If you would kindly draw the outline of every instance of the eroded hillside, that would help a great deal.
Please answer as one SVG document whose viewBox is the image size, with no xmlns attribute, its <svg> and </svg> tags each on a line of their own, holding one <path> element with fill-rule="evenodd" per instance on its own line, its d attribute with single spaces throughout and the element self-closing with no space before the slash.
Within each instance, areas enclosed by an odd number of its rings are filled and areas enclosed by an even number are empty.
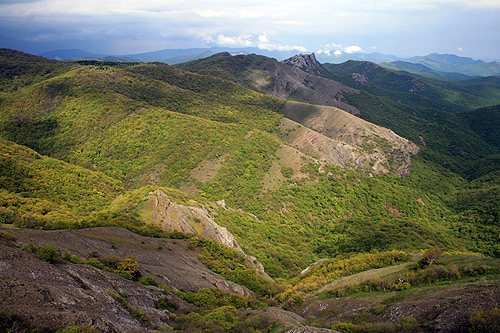
<svg viewBox="0 0 500 333">
<path fill-rule="evenodd" d="M 283 112 L 289 120 L 282 122 L 283 140 L 307 155 L 312 156 L 321 161 L 339 166 L 370 170 L 376 174 L 391 172 L 399 176 L 405 176 L 411 171 L 411 156 L 418 153 L 419 149 L 416 145 L 408 140 L 397 135 L 392 131 L 370 123 L 336 108 L 330 107 L 324 107 L 294 102 L 288 102 Z M 306 129 L 297 124 L 303 125 Z"/>
<path fill-rule="evenodd" d="M 68 231 L 49 231 L 0 229 L 0 303 L 1 313 L 0 327 L 6 328 L 8 315 L 15 315 L 14 321 L 20 327 L 24 325 L 50 332 L 70 326 L 91 325 L 101 332 L 146 332 L 169 330 L 179 322 L 179 317 L 200 311 L 199 307 L 183 299 L 191 300 L 188 295 L 218 289 L 221 303 L 233 299 L 232 304 L 244 311 L 255 294 L 247 288 L 227 280 L 206 267 L 198 258 L 203 248 L 193 246 L 193 242 L 187 239 L 160 239 L 140 236 L 124 229 L 111 227 Z M 304 325 L 304 319 L 294 314 L 272 309 L 268 311 L 257 310 L 248 313 L 249 318 L 260 315 L 269 317 L 268 321 L 284 328 Z M 45 253 L 57 253 L 57 256 L 50 256 Z"/>
</svg>

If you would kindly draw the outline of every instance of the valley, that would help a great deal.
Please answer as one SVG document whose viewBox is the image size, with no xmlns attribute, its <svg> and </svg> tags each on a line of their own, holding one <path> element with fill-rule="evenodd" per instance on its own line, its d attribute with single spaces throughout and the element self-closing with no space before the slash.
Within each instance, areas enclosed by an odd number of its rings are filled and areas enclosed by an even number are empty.
<svg viewBox="0 0 500 333">
<path fill-rule="evenodd" d="M 500 78 L 493 76 L 458 80 L 417 75 L 361 61 L 322 65 L 313 55 L 298 55 L 282 62 L 262 56 L 222 53 L 172 66 L 162 63 L 81 61 L 60 62 L 0 48 L 0 299 L 0 326 L 2 330 L 22 329 L 27 332 L 144 332 L 163 331 L 196 332 L 424 332 L 495 331 L 498 327 L 500 256 L 500 142 L 497 129 L 500 117 Z M 433 253 L 435 261 L 425 261 Z"/>
</svg>

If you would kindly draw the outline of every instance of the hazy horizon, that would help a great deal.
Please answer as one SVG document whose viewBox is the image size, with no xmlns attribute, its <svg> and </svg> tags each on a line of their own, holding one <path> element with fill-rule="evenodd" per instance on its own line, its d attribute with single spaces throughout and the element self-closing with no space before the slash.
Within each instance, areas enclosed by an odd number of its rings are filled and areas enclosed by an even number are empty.
<svg viewBox="0 0 500 333">
<path fill-rule="evenodd" d="M 500 2 L 493 0 L 415 0 L 351 1 L 347 0 L 306 2 L 299 1 L 233 1 L 225 0 L 199 1 L 121 0 L 100 1 L 94 0 L 80 1 L 48 0 L 4 0 L 0 5 L 0 47 L 11 48 L 35 54 L 61 49 L 79 49 L 87 52 L 113 55 L 136 54 L 168 49 L 206 48 L 213 47 L 254 47 L 264 51 L 287 51 L 297 53 L 315 53 L 319 55 L 341 56 L 347 54 L 376 52 L 400 57 L 421 56 L 433 53 L 450 54 L 484 60 L 500 60 Z"/>
</svg>

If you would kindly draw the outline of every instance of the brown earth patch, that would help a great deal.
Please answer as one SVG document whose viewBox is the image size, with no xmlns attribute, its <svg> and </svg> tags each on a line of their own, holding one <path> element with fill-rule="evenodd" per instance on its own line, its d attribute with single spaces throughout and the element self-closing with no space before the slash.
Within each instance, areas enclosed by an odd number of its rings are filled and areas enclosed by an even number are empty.
<svg viewBox="0 0 500 333">
<path fill-rule="evenodd" d="M 219 156 L 209 160 L 204 160 L 194 169 L 190 173 L 190 177 L 196 180 L 203 182 L 207 182 L 211 180 L 216 176 L 218 171 L 226 159 L 228 154 L 224 154 L 226 155 Z"/>
</svg>

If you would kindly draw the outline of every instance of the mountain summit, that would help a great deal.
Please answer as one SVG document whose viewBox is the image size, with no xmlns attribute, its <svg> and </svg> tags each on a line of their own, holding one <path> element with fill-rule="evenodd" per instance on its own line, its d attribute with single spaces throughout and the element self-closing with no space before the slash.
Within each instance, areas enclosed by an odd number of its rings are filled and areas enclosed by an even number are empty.
<svg viewBox="0 0 500 333">
<path fill-rule="evenodd" d="M 314 75 L 318 75 L 321 73 L 322 65 L 318 62 L 314 53 L 307 55 L 299 54 L 283 61 L 285 64 L 289 65 L 294 66 L 306 72 Z"/>
</svg>

